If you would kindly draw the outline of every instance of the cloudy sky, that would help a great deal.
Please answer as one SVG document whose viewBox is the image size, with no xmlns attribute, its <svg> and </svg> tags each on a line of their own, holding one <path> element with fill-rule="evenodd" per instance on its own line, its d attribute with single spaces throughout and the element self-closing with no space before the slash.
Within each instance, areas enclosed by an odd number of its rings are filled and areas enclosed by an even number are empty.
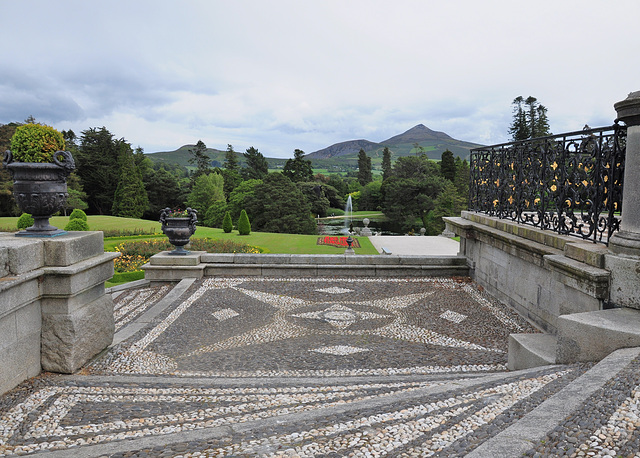
<svg viewBox="0 0 640 458">
<path fill-rule="evenodd" d="M 507 142 L 512 100 L 518 95 L 535 97 L 547 107 L 553 133 L 582 129 L 585 123 L 595 127 L 611 125 L 616 115 L 612 105 L 640 87 L 640 33 L 638 27 L 640 0 L 555 0 L 447 0 L 267 0 L 125 0 L 94 1 L 84 0 L 0 0 L 0 123 L 22 121 L 31 114 L 37 121 L 76 132 L 101 126 L 148 152 L 167 151 L 202 140 L 210 147 L 224 150 L 230 142 L 238 152 L 254 145 L 267 157 L 292 157 L 295 147 L 309 153 L 338 142 L 361 138 L 379 142 L 421 123 L 459 139 L 484 144 Z"/>
</svg>

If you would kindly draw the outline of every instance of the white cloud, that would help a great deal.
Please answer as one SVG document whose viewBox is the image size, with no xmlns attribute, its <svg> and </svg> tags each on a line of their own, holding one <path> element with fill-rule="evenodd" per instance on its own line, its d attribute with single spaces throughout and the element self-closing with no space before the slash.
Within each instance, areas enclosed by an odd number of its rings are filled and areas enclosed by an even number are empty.
<svg viewBox="0 0 640 458">
<path fill-rule="evenodd" d="M 231 142 L 240 151 L 254 145 L 267 155 L 290 157 L 295 147 L 310 152 L 340 141 L 359 138 L 381 141 L 421 123 L 466 141 L 489 143 L 506 141 L 513 97 L 535 95 L 548 109 L 553 132 L 612 123 L 615 113 L 612 105 L 637 88 L 640 63 L 632 54 L 640 45 L 635 22 L 640 12 L 638 0 L 620 0 L 607 4 L 594 0 L 520 2 L 486 1 L 425 2 L 420 0 L 380 1 L 274 1 L 240 0 L 235 2 L 119 0 L 103 4 L 78 0 L 35 0 L 28 2 L 2 2 L 2 14 L 8 19 L 0 30 L 0 41 L 15 44 L 0 49 L 0 122 L 20 121 L 30 114 L 42 121 L 78 131 L 100 125 L 148 151 L 169 150 L 202 139 L 208 146 L 223 149 Z"/>
</svg>

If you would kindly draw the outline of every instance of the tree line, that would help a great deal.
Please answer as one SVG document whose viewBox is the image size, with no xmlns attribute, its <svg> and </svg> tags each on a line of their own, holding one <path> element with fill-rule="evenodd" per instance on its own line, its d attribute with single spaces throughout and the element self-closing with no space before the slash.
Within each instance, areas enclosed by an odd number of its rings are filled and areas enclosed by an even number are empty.
<svg viewBox="0 0 640 458">
<path fill-rule="evenodd" d="M 255 147 L 249 147 L 243 155 L 247 164 L 242 168 L 232 145 L 228 145 L 223 166 L 213 168 L 205 144 L 199 140 L 190 151 L 190 164 L 196 169 L 191 172 L 185 167 L 175 164 L 155 163 L 146 156 L 141 148 L 134 148 L 123 138 L 116 138 L 106 127 L 86 129 L 78 136 L 71 130 L 62 132 L 68 149 L 76 160 L 76 169 L 68 179 L 69 198 L 64 213 L 76 208 L 95 214 L 155 220 L 163 208 L 184 208 L 188 206 L 198 210 L 200 224 L 220 228 L 227 211 L 236 224 L 243 209 L 247 212 L 253 230 L 259 231 L 312 234 L 317 232 L 316 217 L 325 217 L 344 208 L 347 196 L 351 195 L 355 209 L 381 211 L 406 231 L 424 226 L 429 234 L 438 234 L 444 226 L 440 217 L 457 214 L 466 206 L 468 187 L 468 164 L 445 150 L 440 162 L 430 160 L 424 155 L 397 158 L 392 166 L 392 152 L 387 148 L 383 151 L 382 176 L 373 177 L 370 159 L 362 149 L 359 154 L 357 171 L 341 175 L 314 174 L 310 161 L 305 159 L 305 152 L 296 148 L 292 159 L 287 160 L 281 172 L 269 172 L 266 159 Z M 12 198 L 12 180 L 4 167 L 0 172 L 0 216 L 17 215 L 19 211 Z M 20 122 L 0 126 L 0 148 L 7 149 L 12 134 Z"/>
</svg>

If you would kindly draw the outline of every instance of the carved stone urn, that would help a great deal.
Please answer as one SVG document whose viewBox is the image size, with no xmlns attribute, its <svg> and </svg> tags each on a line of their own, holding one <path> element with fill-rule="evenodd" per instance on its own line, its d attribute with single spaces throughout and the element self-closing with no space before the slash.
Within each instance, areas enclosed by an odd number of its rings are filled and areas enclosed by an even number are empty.
<svg viewBox="0 0 640 458">
<path fill-rule="evenodd" d="M 169 208 L 165 208 L 161 213 L 160 220 L 162 230 L 168 238 L 170 243 L 176 247 L 173 251 L 169 252 L 170 255 L 186 255 L 190 252 L 183 248 L 189 243 L 191 235 L 195 234 L 197 219 L 197 211 L 190 208 L 186 208 L 186 215 L 174 216 L 175 214 Z"/>
<path fill-rule="evenodd" d="M 14 198 L 18 206 L 23 212 L 31 214 L 34 219 L 34 225 L 15 235 L 19 237 L 53 237 L 67 233 L 49 224 L 49 218 L 64 207 L 68 196 L 66 180 L 68 176 L 76 167 L 71 153 L 64 151 L 58 151 L 53 154 L 53 163 L 42 163 L 13 161 L 12 151 L 5 151 L 3 163 L 14 179 L 13 190 Z"/>
</svg>

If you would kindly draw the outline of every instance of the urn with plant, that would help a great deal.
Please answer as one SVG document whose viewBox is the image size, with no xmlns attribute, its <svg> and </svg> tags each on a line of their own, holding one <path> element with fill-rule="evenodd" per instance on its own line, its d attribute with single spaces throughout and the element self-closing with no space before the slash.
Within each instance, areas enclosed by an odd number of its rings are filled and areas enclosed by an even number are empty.
<svg viewBox="0 0 640 458">
<path fill-rule="evenodd" d="M 71 153 L 64 151 L 65 145 L 64 139 L 61 133 L 52 127 L 40 124 L 31 123 L 17 127 L 10 144 L 10 150 L 5 151 L 3 163 L 11 174 L 14 181 L 13 188 L 13 194 L 17 204 L 23 212 L 31 214 L 34 219 L 34 225 L 19 233 L 15 236 L 51 237 L 67 233 L 49 224 L 49 218 L 55 213 L 62 209 L 68 196 L 66 180 L 68 176 L 75 168 L 75 163 Z"/>
<path fill-rule="evenodd" d="M 191 208 L 184 210 L 173 210 L 167 207 L 161 213 L 159 221 L 163 232 L 168 238 L 170 243 L 176 247 L 173 251 L 169 252 L 170 255 L 185 255 L 190 253 L 183 247 L 189 243 L 190 237 L 196 232 L 197 215 L 197 211 Z"/>
</svg>

